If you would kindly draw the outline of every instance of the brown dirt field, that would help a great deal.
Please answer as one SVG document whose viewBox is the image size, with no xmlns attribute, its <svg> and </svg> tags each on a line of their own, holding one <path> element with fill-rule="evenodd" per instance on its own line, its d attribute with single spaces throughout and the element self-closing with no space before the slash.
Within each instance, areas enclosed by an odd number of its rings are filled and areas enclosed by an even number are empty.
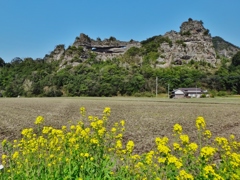
<svg viewBox="0 0 240 180">
<path fill-rule="evenodd" d="M 195 125 L 195 120 L 197 116 L 203 116 L 206 121 L 208 129 L 212 132 L 213 136 L 220 136 L 229 137 L 230 134 L 234 134 L 239 142 L 240 138 L 240 99 L 196 99 L 172 100 L 161 98 L 119 98 L 114 98 L 0 98 L 0 140 L 7 139 L 12 140 L 21 136 L 21 130 L 24 128 L 34 127 L 35 118 L 40 115 L 45 118 L 45 125 L 49 126 L 60 127 L 69 123 L 69 121 L 75 122 L 80 118 L 79 108 L 83 106 L 86 107 L 88 115 L 101 116 L 102 112 L 105 107 L 110 107 L 112 111 L 110 119 L 110 124 L 123 119 L 126 121 L 126 130 L 124 140 L 134 140 L 136 145 L 135 152 L 144 152 L 151 149 L 154 145 L 154 138 L 166 136 L 172 138 L 172 128 L 174 124 L 178 123 L 183 126 L 183 131 L 189 135 L 191 141 L 196 140 L 197 135 Z"/>
</svg>

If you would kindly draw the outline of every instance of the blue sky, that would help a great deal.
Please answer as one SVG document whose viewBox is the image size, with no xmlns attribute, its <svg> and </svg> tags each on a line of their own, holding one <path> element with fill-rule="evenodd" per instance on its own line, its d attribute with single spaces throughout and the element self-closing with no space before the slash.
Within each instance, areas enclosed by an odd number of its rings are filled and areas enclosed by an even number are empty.
<svg viewBox="0 0 240 180">
<path fill-rule="evenodd" d="M 102 1 L 93 0 L 0 0 L 0 57 L 9 62 L 16 57 L 24 58 L 28 57 L 37 58 L 42 58 L 53 50 L 56 45 L 63 44 L 67 47 L 73 43 L 75 39 L 81 33 L 85 33 L 95 40 L 98 36 L 102 39 L 113 36 L 120 40 L 127 41 L 131 39 L 140 41 L 156 35 L 162 35 L 171 30 L 179 31 L 180 24 L 190 18 L 194 20 L 203 20 L 205 29 L 209 29 L 212 36 L 219 36 L 231 43 L 240 47 L 240 17 L 239 12 L 240 4 L 240 0 L 147 0 L 100 0 Z"/>
</svg>

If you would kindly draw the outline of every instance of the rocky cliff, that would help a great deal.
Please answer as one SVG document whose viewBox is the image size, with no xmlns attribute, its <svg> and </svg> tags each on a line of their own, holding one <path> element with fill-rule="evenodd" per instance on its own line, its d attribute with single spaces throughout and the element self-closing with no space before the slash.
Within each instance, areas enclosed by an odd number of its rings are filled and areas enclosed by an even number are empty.
<svg viewBox="0 0 240 180">
<path fill-rule="evenodd" d="M 182 23 L 180 28 L 180 32 L 172 31 L 168 32 L 163 36 L 171 39 L 171 45 L 168 43 L 161 43 L 159 50 L 162 54 L 158 61 L 161 62 L 165 62 L 165 64 L 159 66 L 162 67 L 167 66 L 171 64 L 180 64 L 187 63 L 191 60 L 198 61 L 205 61 L 214 65 L 217 61 L 216 54 L 209 31 L 203 27 L 203 23 L 200 21 L 195 21 L 190 19 L 186 22 Z"/>
<path fill-rule="evenodd" d="M 83 33 L 82 32 L 78 38 L 77 36 L 72 46 L 70 46 L 66 49 L 65 50 L 64 45 L 60 45 L 56 46 L 54 50 L 49 54 L 51 55 L 46 55 L 44 59 L 47 61 L 60 60 L 61 60 L 61 66 L 68 64 L 76 65 L 82 62 L 90 57 L 94 54 L 95 55 L 97 60 L 102 60 L 111 59 L 118 56 L 123 55 L 129 48 L 134 47 L 139 47 L 141 46 L 140 42 L 132 40 L 128 42 L 122 41 L 117 40 L 116 38 L 111 36 L 109 39 L 100 40 L 102 39 L 98 38 L 97 39 L 97 40 L 92 39 L 87 35 Z"/>
<path fill-rule="evenodd" d="M 211 64 L 215 66 L 217 62 L 217 55 L 224 56 L 230 59 L 239 49 L 239 48 L 229 43 L 228 42 L 226 46 L 226 41 L 220 38 L 212 38 L 209 32 L 209 30 L 204 28 L 202 21 L 193 20 L 189 17 L 188 21 L 182 23 L 180 27 L 180 32 L 172 31 L 167 32 L 162 36 L 153 36 L 156 37 L 160 37 L 161 39 L 157 45 L 157 51 L 159 55 L 157 59 L 156 67 L 167 67 L 172 64 L 179 65 L 185 64 L 190 62 L 191 60 L 196 61 L 204 61 Z M 64 45 L 58 45 L 50 54 L 45 56 L 45 60 L 50 61 L 57 60 L 61 60 L 61 66 L 63 67 L 68 64 L 75 65 L 80 63 L 93 56 L 99 61 L 108 59 L 112 59 L 115 57 L 120 57 L 126 53 L 131 47 L 144 48 L 143 42 L 139 42 L 132 40 L 128 42 L 118 40 L 114 37 L 111 36 L 110 38 L 102 40 L 99 37 L 95 40 L 90 38 L 88 35 L 81 33 L 75 40 L 72 46 L 69 46 L 66 50 Z M 154 38 L 148 38 L 154 40 Z"/>
</svg>

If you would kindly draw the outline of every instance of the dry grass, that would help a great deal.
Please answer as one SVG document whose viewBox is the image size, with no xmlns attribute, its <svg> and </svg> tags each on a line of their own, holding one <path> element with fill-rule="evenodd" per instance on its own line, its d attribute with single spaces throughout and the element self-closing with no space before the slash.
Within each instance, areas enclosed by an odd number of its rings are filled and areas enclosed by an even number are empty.
<svg viewBox="0 0 240 180">
<path fill-rule="evenodd" d="M 20 137 L 20 133 L 23 128 L 33 127 L 35 119 L 39 114 L 45 117 L 45 124 L 57 127 L 65 125 L 71 121 L 75 121 L 79 119 L 79 108 L 82 106 L 86 107 L 89 115 L 101 116 L 103 109 L 108 106 L 112 108 L 112 114 L 110 119 L 111 123 L 124 119 L 126 122 L 126 133 L 125 139 L 127 140 L 131 139 L 135 141 L 136 147 L 135 152 L 143 152 L 151 149 L 154 145 L 154 139 L 158 136 L 166 136 L 171 137 L 172 133 L 172 128 L 175 123 L 179 123 L 183 126 L 184 132 L 190 135 L 191 140 L 196 140 L 196 135 L 195 120 L 197 116 L 203 116 L 207 122 L 207 126 L 212 132 L 214 136 L 228 136 L 233 133 L 239 141 L 240 137 L 240 122 L 239 118 L 240 112 L 240 99 L 236 98 L 210 99 L 186 99 L 178 100 L 159 98 L 0 98 L 0 142 L 5 138 L 12 139 Z"/>
</svg>

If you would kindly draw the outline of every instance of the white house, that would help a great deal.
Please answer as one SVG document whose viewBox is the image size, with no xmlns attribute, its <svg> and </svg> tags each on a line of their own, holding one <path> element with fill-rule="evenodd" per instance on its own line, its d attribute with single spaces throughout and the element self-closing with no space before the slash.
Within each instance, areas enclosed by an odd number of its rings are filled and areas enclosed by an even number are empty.
<svg viewBox="0 0 240 180">
<path fill-rule="evenodd" d="M 202 94 L 206 94 L 207 92 L 207 90 L 203 90 L 200 88 L 177 88 L 179 89 L 174 89 L 172 92 L 171 96 L 169 97 L 174 98 L 200 98 Z"/>
</svg>

